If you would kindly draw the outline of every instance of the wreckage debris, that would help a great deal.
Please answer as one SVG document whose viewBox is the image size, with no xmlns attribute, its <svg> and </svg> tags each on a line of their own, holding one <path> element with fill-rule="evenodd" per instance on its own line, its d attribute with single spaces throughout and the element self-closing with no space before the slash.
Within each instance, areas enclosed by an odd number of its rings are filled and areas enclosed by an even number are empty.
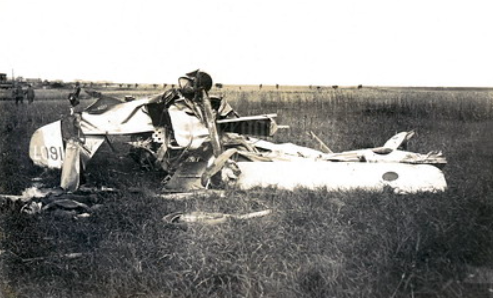
<svg viewBox="0 0 493 298">
<path fill-rule="evenodd" d="M 164 171 L 163 183 L 165 192 L 185 192 L 233 187 L 243 189 L 272 186 L 288 189 L 299 187 L 337 189 L 353 189 L 378 190 L 389 187 L 398 192 L 444 191 L 447 186 L 445 178 L 440 169 L 447 163 L 441 152 L 432 151 L 428 155 L 406 151 L 406 143 L 416 133 L 412 131 L 398 133 L 387 141 L 382 147 L 334 152 L 314 133 L 309 133 L 320 146 L 320 150 L 300 146 L 290 143 L 278 144 L 260 139 L 274 135 L 279 128 L 275 120 L 276 114 L 241 117 L 223 98 L 208 94 L 213 83 L 210 75 L 197 69 L 180 78 L 178 86 L 156 96 L 126 101 L 90 92 L 97 100 L 85 110 L 74 112 L 80 88 L 68 98 L 73 105 L 71 115 L 53 123 L 43 126 L 33 134 L 30 145 L 30 157 L 37 166 L 61 169 L 61 187 L 68 192 L 73 192 L 80 188 L 87 162 L 92 158 L 102 143 L 108 140 L 108 136 L 129 136 L 135 160 L 146 160 L 148 166 Z"/>
<path fill-rule="evenodd" d="M 195 198 L 208 197 L 215 195 L 219 197 L 220 198 L 226 198 L 225 191 L 223 190 L 205 189 L 207 190 L 200 190 L 189 192 L 172 192 L 153 195 L 156 197 L 164 199 L 173 200 L 182 200 L 191 198 Z"/>
<path fill-rule="evenodd" d="M 0 194 L 0 198 L 4 198 L 11 202 L 19 202 L 23 204 L 20 207 L 20 212 L 31 215 L 39 214 L 47 212 L 53 212 L 57 215 L 64 217 L 83 218 L 90 217 L 91 213 L 103 206 L 99 203 L 101 194 L 115 191 L 114 189 L 105 187 L 99 188 L 90 188 L 84 187 L 80 189 L 78 193 L 67 193 L 59 188 L 40 188 L 32 187 L 23 191 L 22 195 L 18 196 Z"/>
<path fill-rule="evenodd" d="M 21 213 L 25 213 L 31 215 L 36 214 L 41 212 L 42 208 L 42 203 L 40 202 L 31 201 L 22 206 L 21 210 L 20 211 Z"/>
<path fill-rule="evenodd" d="M 266 216 L 272 213 L 272 209 L 265 210 L 244 214 L 230 214 L 222 213 L 202 212 L 198 211 L 187 213 L 178 212 L 169 214 L 165 216 L 162 220 L 166 223 L 170 224 L 173 223 L 191 223 L 214 224 L 224 223 L 229 220 L 234 219 L 248 219 L 262 217 Z"/>
<path fill-rule="evenodd" d="M 88 253 L 67 253 L 65 254 L 54 255 L 50 256 L 42 257 L 26 258 L 22 259 L 22 262 L 27 263 L 43 261 L 58 259 L 74 259 L 82 257 Z"/>
<path fill-rule="evenodd" d="M 45 205 L 41 202 L 36 201 L 32 201 L 25 203 L 22 207 L 20 211 L 22 213 L 33 215 L 44 213 L 49 211 L 54 213 L 57 217 L 80 218 L 90 217 L 90 212 L 95 210 L 101 206 L 97 204 L 92 207 L 90 207 L 83 203 L 70 199 L 59 199 Z"/>
</svg>

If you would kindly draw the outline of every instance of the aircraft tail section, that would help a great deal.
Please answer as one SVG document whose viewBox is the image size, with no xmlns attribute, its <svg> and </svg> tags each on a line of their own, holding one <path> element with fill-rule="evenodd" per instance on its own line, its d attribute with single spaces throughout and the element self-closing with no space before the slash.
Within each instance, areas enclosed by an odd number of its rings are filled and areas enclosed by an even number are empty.
<svg viewBox="0 0 493 298">
<path fill-rule="evenodd" d="M 38 166 L 61 169 L 63 164 L 64 156 L 65 152 L 64 147 L 61 129 L 61 121 L 57 121 L 42 127 L 35 131 L 31 138 L 29 150 L 29 155 L 32 161 Z"/>
</svg>

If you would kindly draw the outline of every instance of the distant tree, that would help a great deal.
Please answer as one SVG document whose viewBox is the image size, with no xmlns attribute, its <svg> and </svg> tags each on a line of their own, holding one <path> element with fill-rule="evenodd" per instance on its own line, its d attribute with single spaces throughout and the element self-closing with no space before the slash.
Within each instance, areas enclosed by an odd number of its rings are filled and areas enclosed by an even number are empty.
<svg viewBox="0 0 493 298">
<path fill-rule="evenodd" d="M 138 88 L 138 84 L 136 82 L 135 84 L 135 88 Z"/>
<path fill-rule="evenodd" d="M 104 84 L 106 88 L 108 88 L 110 84 L 107 82 Z"/>
<path fill-rule="evenodd" d="M 223 88 L 223 84 L 221 83 L 217 83 L 215 84 L 216 88 L 220 89 Z"/>
<path fill-rule="evenodd" d="M 157 84 L 153 84 L 153 88 L 156 89 L 158 85 Z"/>
<path fill-rule="evenodd" d="M 175 84 L 173 84 L 172 83 L 171 88 L 175 88 Z"/>
<path fill-rule="evenodd" d="M 318 86 L 315 88 L 319 91 L 322 89 L 320 88 L 322 87 Z"/>
<path fill-rule="evenodd" d="M 279 89 L 279 84 L 276 84 L 276 89 Z"/>
<path fill-rule="evenodd" d="M 312 85 L 309 85 L 309 89 L 312 89 Z"/>
<path fill-rule="evenodd" d="M 132 84 L 127 84 L 127 88 L 131 88 Z"/>
<path fill-rule="evenodd" d="M 262 84 L 259 85 L 259 90 L 263 89 L 262 88 Z"/>
<path fill-rule="evenodd" d="M 333 89 L 337 89 L 338 87 L 338 85 L 333 85 L 332 87 Z"/>
<path fill-rule="evenodd" d="M 123 88 L 123 84 L 121 82 L 119 85 L 120 88 Z"/>
<path fill-rule="evenodd" d="M 363 85 L 361 83 L 359 86 L 358 84 L 358 89 L 364 88 L 363 87 Z"/>
<path fill-rule="evenodd" d="M 165 82 L 163 85 L 163 89 L 166 89 L 167 85 Z"/>
</svg>

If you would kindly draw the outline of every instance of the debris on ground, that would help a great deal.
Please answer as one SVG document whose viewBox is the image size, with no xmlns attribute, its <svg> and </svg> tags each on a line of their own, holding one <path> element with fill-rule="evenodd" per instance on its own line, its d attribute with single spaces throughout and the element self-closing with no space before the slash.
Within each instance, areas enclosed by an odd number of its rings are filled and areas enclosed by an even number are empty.
<svg viewBox="0 0 493 298">
<path fill-rule="evenodd" d="M 276 114 L 242 116 L 231 107 L 225 98 L 208 94 L 213 84 L 211 76 L 199 69 L 179 78 L 177 87 L 154 96 L 129 101 L 101 95 L 97 92 L 85 90 L 97 100 L 86 109 L 77 111 L 79 88 L 69 98 L 72 105 L 71 115 L 36 130 L 31 139 L 29 154 L 33 162 L 38 166 L 61 169 L 61 188 L 67 192 L 74 192 L 82 186 L 87 163 L 105 141 L 111 146 L 108 136 L 125 136 L 131 139 L 125 142 L 132 146 L 130 155 L 146 169 L 153 168 L 163 172 L 163 187 L 165 192 L 186 192 L 209 189 L 221 189 L 232 187 L 247 189 L 258 187 L 277 187 L 291 190 L 297 187 L 304 187 L 313 189 L 322 187 L 331 190 L 382 190 L 390 187 L 398 193 L 429 191 L 434 192 L 445 191 L 447 184 L 441 169 L 447 162 L 441 151 L 432 151 L 426 154 L 406 151 L 408 141 L 415 135 L 415 131 L 404 131 L 393 136 L 381 147 L 335 152 L 313 132 L 308 132 L 319 145 L 319 150 L 288 143 L 280 144 L 260 139 L 273 136 L 281 126 L 276 123 Z"/>
<path fill-rule="evenodd" d="M 82 188 L 76 193 L 67 193 L 63 190 L 59 188 L 42 188 L 30 187 L 22 192 L 22 195 L 8 195 L 0 194 L 0 198 L 3 198 L 12 202 L 22 204 L 19 212 L 31 215 L 39 214 L 48 212 L 52 212 L 58 216 L 76 218 L 81 218 L 90 217 L 92 212 L 102 207 L 101 200 L 101 194 L 109 192 L 114 192 L 114 189 L 105 187 L 99 188 Z"/>
<path fill-rule="evenodd" d="M 272 213 L 272 209 L 268 209 L 260 211 L 244 214 L 231 214 L 212 212 L 204 212 L 196 211 L 188 213 L 177 212 L 166 215 L 162 220 L 166 223 L 192 223 L 215 224 L 224 223 L 231 219 L 248 219 L 262 217 L 266 216 Z"/>
</svg>

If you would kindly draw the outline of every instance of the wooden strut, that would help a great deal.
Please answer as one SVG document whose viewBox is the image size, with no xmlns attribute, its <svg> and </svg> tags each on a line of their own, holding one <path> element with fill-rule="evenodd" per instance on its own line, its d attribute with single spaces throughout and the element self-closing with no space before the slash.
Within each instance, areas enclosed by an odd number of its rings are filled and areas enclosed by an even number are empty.
<svg viewBox="0 0 493 298">
<path fill-rule="evenodd" d="M 313 133 L 313 131 L 310 131 L 310 134 L 313 138 L 319 142 L 321 148 L 324 153 L 333 153 L 333 152 L 318 136 Z"/>
<path fill-rule="evenodd" d="M 206 95 L 202 98 L 203 105 L 204 115 L 211 140 L 213 151 L 214 156 L 217 157 L 222 153 L 222 147 L 216 123 L 212 109 L 212 106 L 207 91 L 203 90 L 202 92 Z"/>
</svg>

